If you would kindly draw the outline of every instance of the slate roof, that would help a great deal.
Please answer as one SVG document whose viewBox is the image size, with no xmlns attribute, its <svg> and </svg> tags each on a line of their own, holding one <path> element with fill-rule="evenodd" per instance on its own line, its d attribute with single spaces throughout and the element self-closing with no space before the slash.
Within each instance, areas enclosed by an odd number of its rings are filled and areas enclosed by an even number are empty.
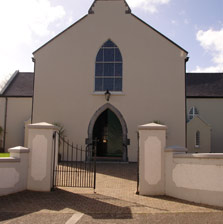
<svg viewBox="0 0 223 224">
<path fill-rule="evenodd" d="M 22 72 L 16 71 L 9 80 L 6 84 L 4 88 L 2 89 L 0 97 L 32 97 L 33 95 L 33 87 L 34 73 L 30 72 Z"/>
<path fill-rule="evenodd" d="M 218 98 L 223 97 L 223 73 L 187 73 L 186 76 L 186 95 L 189 99 L 191 97 L 204 98 Z"/>
</svg>

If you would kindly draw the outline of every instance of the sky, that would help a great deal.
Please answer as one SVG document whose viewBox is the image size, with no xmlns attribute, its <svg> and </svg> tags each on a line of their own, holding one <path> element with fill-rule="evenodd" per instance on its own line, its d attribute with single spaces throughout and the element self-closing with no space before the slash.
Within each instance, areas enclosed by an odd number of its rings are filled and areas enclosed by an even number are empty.
<svg viewBox="0 0 223 224">
<path fill-rule="evenodd" d="M 187 64 L 187 72 L 223 72 L 223 0 L 126 0 L 134 14 L 189 52 L 190 61 Z M 24 72 L 31 72 L 35 69 L 32 60 L 32 53 L 49 40 L 88 13 L 88 10 L 93 2 L 92 0 L 8 0 L 0 0 L 0 85 L 4 82 L 17 70 Z"/>
</svg>

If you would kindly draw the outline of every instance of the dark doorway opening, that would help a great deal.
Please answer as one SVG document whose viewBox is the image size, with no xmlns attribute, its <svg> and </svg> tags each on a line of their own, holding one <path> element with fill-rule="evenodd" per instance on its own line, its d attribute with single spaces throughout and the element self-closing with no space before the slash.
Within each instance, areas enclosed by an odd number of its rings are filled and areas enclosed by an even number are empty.
<svg viewBox="0 0 223 224">
<path fill-rule="evenodd" d="M 123 155 L 123 132 L 121 124 L 117 116 L 110 109 L 106 109 L 105 111 L 100 114 L 95 123 L 93 130 L 93 137 L 94 141 L 96 138 L 97 150 L 97 157 L 100 158 L 108 158 L 113 159 L 111 158 L 123 160 L 122 159 Z"/>
</svg>

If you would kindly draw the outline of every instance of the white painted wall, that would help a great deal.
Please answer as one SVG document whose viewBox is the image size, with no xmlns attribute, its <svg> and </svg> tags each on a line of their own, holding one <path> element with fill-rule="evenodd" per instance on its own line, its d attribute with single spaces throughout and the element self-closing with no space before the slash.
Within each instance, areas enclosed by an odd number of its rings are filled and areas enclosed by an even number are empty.
<svg viewBox="0 0 223 224">
<path fill-rule="evenodd" d="M 219 206 L 223 206 L 223 153 L 196 153 L 192 154 L 188 153 L 186 148 L 178 146 L 174 146 L 166 148 L 166 126 L 154 124 L 146 124 L 138 127 L 139 131 L 139 194 L 146 195 L 166 195 L 185 200 L 210 205 Z"/>
<path fill-rule="evenodd" d="M 24 122 L 31 118 L 32 101 L 32 97 L 9 97 L 8 100 L 7 112 L 6 121 L 6 126 L 5 147 L 5 151 L 8 151 L 8 149 L 13 147 L 17 145 L 24 146 Z M 5 118 L 5 103 L 6 99 L 4 98 L 0 98 L 0 125 L 3 129 L 4 128 Z"/>
<path fill-rule="evenodd" d="M 213 154 L 209 153 L 199 154 L 187 154 L 184 152 L 179 152 L 178 148 L 167 148 L 165 155 L 165 179 L 166 195 L 194 202 L 208 204 L 208 205 L 223 206 L 223 154 Z"/>
<path fill-rule="evenodd" d="M 4 195 L 21 191 L 28 189 L 28 190 L 45 191 L 50 191 L 53 184 L 53 167 L 54 149 L 53 132 L 58 129 L 53 125 L 45 123 L 40 123 L 38 124 L 32 124 L 28 125 L 28 143 L 29 149 L 20 146 L 13 148 L 9 148 L 10 157 L 6 158 L 0 158 L 0 195 Z M 58 138 L 55 147 L 56 153 L 57 156 L 58 151 Z M 55 162 L 55 166 L 57 165 Z"/>
<path fill-rule="evenodd" d="M 139 131 L 139 194 L 144 195 L 163 195 L 165 191 L 164 190 L 164 182 L 165 184 L 164 175 L 164 150 L 166 143 L 166 131 L 167 127 L 165 125 L 161 125 L 153 123 L 149 123 L 151 124 L 142 125 L 138 127 Z"/>
<path fill-rule="evenodd" d="M 193 153 L 210 153 L 211 151 L 211 127 L 198 116 L 195 116 L 194 118 L 187 123 L 187 146 L 188 152 Z M 198 146 L 196 146 L 196 132 L 199 131 L 200 133 L 200 145 Z"/>
<path fill-rule="evenodd" d="M 29 149 L 22 147 L 21 148 L 20 146 L 9 149 L 10 155 L 10 157 L 6 158 L 0 158 L 0 195 L 5 195 L 25 190 L 27 187 L 27 183 L 28 163 L 28 155 Z"/>
<path fill-rule="evenodd" d="M 30 119 L 31 115 L 32 102 L 32 98 L 24 97 L 26 98 L 9 98 L 8 100 L 7 119 L 6 126 L 7 124 L 6 131 L 6 149 L 13 147 L 17 145 L 21 145 L 24 146 L 24 122 L 29 119 Z"/>
<path fill-rule="evenodd" d="M 91 119 L 95 112 L 106 103 L 104 92 L 94 92 L 94 77 L 96 56 L 101 46 L 110 38 L 119 48 L 123 57 L 123 92 L 118 94 L 112 93 L 109 103 L 119 110 L 126 122 L 128 130 L 128 136 L 130 143 L 128 150 L 129 161 L 137 161 L 137 136 L 136 134 L 138 125 L 147 123 L 156 120 L 160 120 L 168 126 L 168 135 L 167 144 L 170 145 L 176 144 L 185 145 L 185 63 L 186 53 L 175 45 L 136 18 L 131 14 L 126 14 L 127 8 L 123 1 L 97 1 L 93 8 L 95 14 L 90 14 L 58 36 L 42 48 L 34 53 L 36 62 L 35 79 L 33 122 L 40 122 L 45 121 L 49 123 L 60 122 L 66 130 L 66 134 L 69 140 L 79 145 L 85 145 L 85 139 L 88 138 L 88 127 Z"/>
<path fill-rule="evenodd" d="M 28 178 L 27 185 L 27 189 L 31 190 L 40 191 L 50 191 L 53 185 L 53 165 L 54 151 L 53 132 L 58 128 L 53 125 L 47 123 L 41 122 L 43 123 L 31 124 L 28 125 L 28 147 L 30 148 L 29 161 Z"/>
</svg>

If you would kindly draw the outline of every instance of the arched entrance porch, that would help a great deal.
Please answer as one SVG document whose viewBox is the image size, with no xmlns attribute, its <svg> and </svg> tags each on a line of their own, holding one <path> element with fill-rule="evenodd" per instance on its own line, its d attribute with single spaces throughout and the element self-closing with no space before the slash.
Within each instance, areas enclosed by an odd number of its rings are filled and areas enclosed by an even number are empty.
<svg viewBox="0 0 223 224">
<path fill-rule="evenodd" d="M 92 145 L 94 138 L 98 138 L 97 148 L 98 146 L 97 155 L 99 157 L 116 157 L 124 161 L 128 161 L 127 148 L 128 139 L 127 138 L 127 126 L 125 121 L 120 111 L 113 106 L 109 103 L 106 103 L 95 112 L 90 121 L 88 129 L 88 143 Z"/>
</svg>

